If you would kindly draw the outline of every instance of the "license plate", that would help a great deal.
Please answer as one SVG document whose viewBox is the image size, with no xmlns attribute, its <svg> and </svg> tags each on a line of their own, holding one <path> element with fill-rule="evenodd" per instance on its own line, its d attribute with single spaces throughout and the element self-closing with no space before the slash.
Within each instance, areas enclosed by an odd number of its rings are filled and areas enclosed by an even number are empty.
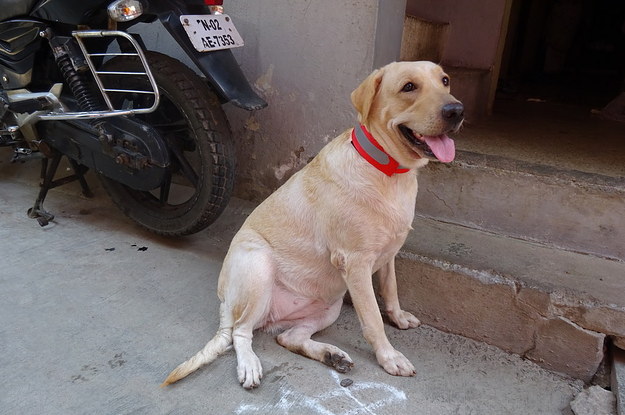
<svg viewBox="0 0 625 415">
<path fill-rule="evenodd" d="M 196 50 L 200 52 L 204 52 L 239 47 L 244 45 L 243 39 L 238 32 L 229 16 L 224 14 L 216 14 L 214 15 L 181 15 L 180 20 L 188 36 Z"/>
</svg>

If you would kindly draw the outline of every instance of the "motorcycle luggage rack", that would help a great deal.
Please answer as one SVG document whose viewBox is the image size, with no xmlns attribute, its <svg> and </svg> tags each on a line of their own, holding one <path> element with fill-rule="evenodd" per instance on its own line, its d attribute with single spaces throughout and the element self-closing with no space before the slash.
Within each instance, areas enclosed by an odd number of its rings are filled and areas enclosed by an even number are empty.
<svg viewBox="0 0 625 415">
<path fill-rule="evenodd" d="M 138 42 L 129 34 L 123 31 L 107 30 L 82 30 L 71 33 L 76 39 L 105 102 L 109 110 L 95 111 L 63 112 L 41 113 L 36 115 L 37 119 L 44 120 L 91 119 L 153 112 L 159 106 L 160 98 L 157 84 L 151 72 L 146 58 Z M 116 57 L 118 56 L 127 56 L 138 57 L 144 69 L 142 72 L 102 71 L 96 69 L 91 57 Z M 101 38 L 103 37 L 121 37 L 127 40 L 134 49 L 134 52 L 112 52 L 90 53 L 87 49 L 84 38 Z M 116 109 L 113 105 L 109 93 L 122 93 L 152 95 L 154 99 L 151 107 L 126 109 Z M 145 90 L 107 88 L 101 76 L 145 76 L 149 82 L 150 88 Z"/>
</svg>

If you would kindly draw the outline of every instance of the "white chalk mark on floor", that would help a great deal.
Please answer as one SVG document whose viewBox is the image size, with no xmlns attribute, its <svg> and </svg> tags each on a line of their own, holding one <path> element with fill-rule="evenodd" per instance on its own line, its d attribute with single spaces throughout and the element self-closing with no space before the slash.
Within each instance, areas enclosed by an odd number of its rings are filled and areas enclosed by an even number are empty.
<svg viewBox="0 0 625 415">
<path fill-rule="evenodd" d="M 235 410 L 235 414 L 243 414 L 266 413 L 270 409 L 272 414 L 290 414 L 293 410 L 306 408 L 320 415 L 375 415 L 377 409 L 407 400 L 404 392 L 387 384 L 376 382 L 355 382 L 349 387 L 340 387 L 340 377 L 335 371 L 329 371 L 336 383 L 337 388 L 317 396 L 308 396 L 294 390 L 287 385 L 280 386 L 279 392 L 281 396 L 280 400 L 274 405 L 262 405 L 242 404 Z M 345 401 L 345 406 L 349 408 L 341 412 L 334 412 L 327 407 L 332 403 L 337 401 Z M 366 402 L 373 394 L 374 390 L 384 397 L 370 402 Z M 335 408 L 341 405 L 334 405 Z"/>
</svg>

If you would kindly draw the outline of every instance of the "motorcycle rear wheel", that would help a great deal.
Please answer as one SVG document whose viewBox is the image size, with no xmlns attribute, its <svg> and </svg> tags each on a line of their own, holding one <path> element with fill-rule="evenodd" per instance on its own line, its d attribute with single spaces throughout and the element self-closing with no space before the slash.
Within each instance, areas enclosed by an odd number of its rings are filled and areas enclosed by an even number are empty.
<svg viewBox="0 0 625 415">
<path fill-rule="evenodd" d="M 100 174 L 102 185 L 116 205 L 130 218 L 150 231 L 167 236 L 180 236 L 192 234 L 204 229 L 216 220 L 228 203 L 233 188 L 235 160 L 229 124 L 217 96 L 199 76 L 176 59 L 154 52 L 147 52 L 146 56 L 153 75 L 158 85 L 161 98 L 160 104 L 154 112 L 135 116 L 151 125 L 163 135 L 169 147 L 171 163 L 168 174 L 161 187 L 149 192 L 135 190 Z M 106 63 L 102 69 L 108 71 L 141 71 L 142 67 L 136 58 L 123 56 L 112 59 Z M 119 76 L 116 81 L 119 88 L 145 89 L 146 77 Z M 142 106 L 141 100 L 152 99 L 140 94 L 129 94 L 113 98 L 126 108 Z"/>
</svg>

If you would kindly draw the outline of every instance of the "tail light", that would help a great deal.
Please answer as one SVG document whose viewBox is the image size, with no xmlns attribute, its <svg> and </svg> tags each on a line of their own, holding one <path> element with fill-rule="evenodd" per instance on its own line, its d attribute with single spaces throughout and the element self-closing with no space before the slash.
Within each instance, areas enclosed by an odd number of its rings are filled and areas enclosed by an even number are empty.
<svg viewBox="0 0 625 415">
<path fill-rule="evenodd" d="M 212 14 L 223 14 L 224 10 L 223 7 L 223 0 L 204 0 L 205 5 L 208 6 Z"/>
</svg>

